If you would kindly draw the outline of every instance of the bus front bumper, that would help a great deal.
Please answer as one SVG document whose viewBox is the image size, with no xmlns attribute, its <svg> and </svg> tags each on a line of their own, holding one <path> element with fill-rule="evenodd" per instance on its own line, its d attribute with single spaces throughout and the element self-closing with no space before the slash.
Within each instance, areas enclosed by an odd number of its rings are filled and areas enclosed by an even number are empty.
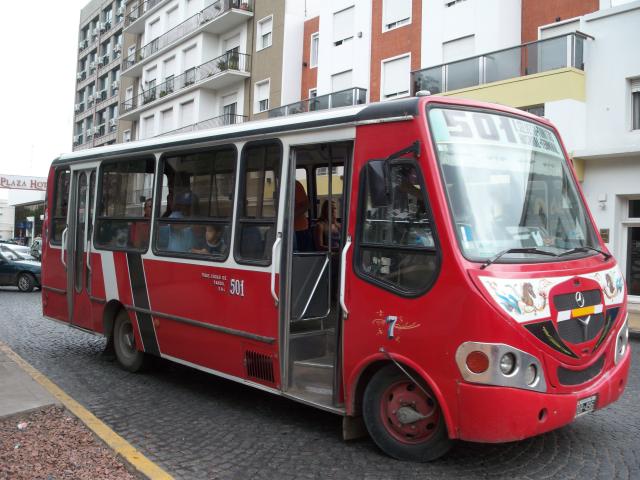
<svg viewBox="0 0 640 480">
<path fill-rule="evenodd" d="M 631 359 L 631 353 L 629 348 L 624 358 L 615 368 L 606 373 L 594 384 L 582 390 L 569 394 L 551 394 L 511 388 L 462 383 L 458 387 L 458 397 L 460 417 L 457 438 L 468 441 L 491 443 L 515 441 L 534 436 L 561 427 L 575 420 L 578 401 L 597 394 L 595 409 L 600 409 L 617 400 L 623 392 L 626 386 Z"/>
</svg>

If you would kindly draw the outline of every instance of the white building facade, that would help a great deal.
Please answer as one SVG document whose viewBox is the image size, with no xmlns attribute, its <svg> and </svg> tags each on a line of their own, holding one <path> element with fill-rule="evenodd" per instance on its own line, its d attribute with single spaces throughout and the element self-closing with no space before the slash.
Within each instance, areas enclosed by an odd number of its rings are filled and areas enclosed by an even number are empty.
<svg viewBox="0 0 640 480">
<path fill-rule="evenodd" d="M 124 32 L 127 46 L 122 71 L 124 93 L 121 104 L 120 119 L 132 122 L 131 131 L 124 134 L 124 140 L 148 138 L 181 129 L 192 129 L 197 124 L 223 125 L 243 121 L 245 117 L 245 80 L 250 77 L 251 60 L 247 52 L 252 41 L 253 2 L 246 0 L 174 0 L 166 1 L 148 0 L 148 2 L 128 4 Z"/>
</svg>

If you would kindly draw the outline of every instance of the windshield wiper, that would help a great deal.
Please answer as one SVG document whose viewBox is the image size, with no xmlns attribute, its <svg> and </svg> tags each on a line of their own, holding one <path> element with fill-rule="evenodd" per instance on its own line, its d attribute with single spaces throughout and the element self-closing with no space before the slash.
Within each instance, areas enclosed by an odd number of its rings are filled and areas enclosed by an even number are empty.
<svg viewBox="0 0 640 480">
<path fill-rule="evenodd" d="M 484 269 L 493 263 L 506 254 L 517 253 L 535 254 L 558 257 L 558 255 L 554 253 L 538 249 L 538 248 L 531 247 L 529 248 L 512 248 L 504 250 L 500 252 L 493 257 L 487 260 L 482 264 L 480 268 Z"/>
<path fill-rule="evenodd" d="M 612 257 L 612 255 L 598 248 L 589 246 L 583 246 L 579 247 L 576 247 L 561 253 L 557 256 L 564 256 L 569 255 L 575 253 L 583 252 L 592 251 L 599 253 L 604 256 L 605 261 Z"/>
</svg>

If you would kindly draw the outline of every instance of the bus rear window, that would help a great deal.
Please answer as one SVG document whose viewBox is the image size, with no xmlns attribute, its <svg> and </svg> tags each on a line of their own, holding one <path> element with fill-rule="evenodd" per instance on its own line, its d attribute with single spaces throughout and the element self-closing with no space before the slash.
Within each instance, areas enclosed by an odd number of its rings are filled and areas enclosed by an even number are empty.
<svg viewBox="0 0 640 480">
<path fill-rule="evenodd" d="M 95 229 L 95 245 L 100 248 L 116 250 L 129 250 L 146 251 L 149 244 L 149 236 L 154 175 L 154 159 L 137 159 L 105 163 L 102 167 L 100 176 L 98 214 Z"/>
<path fill-rule="evenodd" d="M 58 169 L 56 173 L 53 211 L 51 215 L 52 219 L 51 232 L 51 243 L 60 245 L 62 233 L 66 226 L 67 222 L 68 201 L 69 197 L 70 173 L 69 169 Z"/>
</svg>

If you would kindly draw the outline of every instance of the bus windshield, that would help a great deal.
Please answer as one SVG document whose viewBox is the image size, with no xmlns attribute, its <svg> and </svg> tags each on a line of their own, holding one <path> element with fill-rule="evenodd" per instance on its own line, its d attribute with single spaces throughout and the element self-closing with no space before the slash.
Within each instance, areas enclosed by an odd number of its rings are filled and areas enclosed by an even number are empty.
<svg viewBox="0 0 640 480">
<path fill-rule="evenodd" d="M 529 262 L 553 260 L 554 256 L 576 249 L 598 247 L 593 229 L 568 167 L 559 142 L 553 131 L 537 123 L 507 115 L 447 108 L 431 108 L 428 112 L 429 122 L 455 228 L 463 254 L 470 260 L 481 261 L 503 254 L 502 261 L 516 261 L 525 259 Z"/>
</svg>

